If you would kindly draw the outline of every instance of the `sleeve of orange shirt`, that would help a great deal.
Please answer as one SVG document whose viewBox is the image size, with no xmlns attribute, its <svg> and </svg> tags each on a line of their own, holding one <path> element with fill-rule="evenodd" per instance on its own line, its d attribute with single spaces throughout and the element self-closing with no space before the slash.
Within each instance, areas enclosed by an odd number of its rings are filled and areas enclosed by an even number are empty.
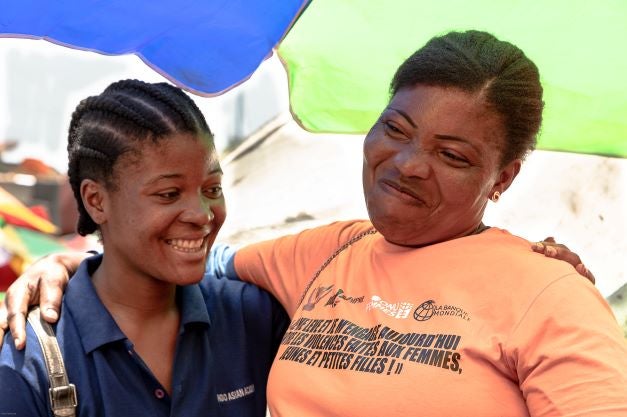
<svg viewBox="0 0 627 417">
<path fill-rule="evenodd" d="M 526 401 L 531 416 L 596 416 L 600 417 L 627 416 L 627 344 L 608 305 L 591 283 L 585 282 L 581 285 L 573 285 L 573 279 L 581 279 L 575 276 L 566 276 L 552 283 L 532 302 L 524 316 L 513 331 L 511 339 L 507 343 L 506 350 L 520 381 L 520 388 Z"/>
<path fill-rule="evenodd" d="M 246 246 L 238 250 L 235 256 L 235 269 L 241 280 L 253 283 L 265 289 L 274 295 L 284 307 L 288 313 L 292 317 L 298 306 L 299 301 L 304 290 L 319 266 L 343 244 L 355 235 L 372 227 L 370 223 L 365 221 L 335 222 L 327 226 L 306 230 L 297 234 Z"/>
</svg>

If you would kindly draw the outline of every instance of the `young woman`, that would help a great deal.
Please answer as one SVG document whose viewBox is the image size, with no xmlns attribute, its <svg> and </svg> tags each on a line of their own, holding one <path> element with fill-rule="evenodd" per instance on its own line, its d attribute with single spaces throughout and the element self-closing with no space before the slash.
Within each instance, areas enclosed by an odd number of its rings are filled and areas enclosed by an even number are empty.
<svg viewBox="0 0 627 417">
<path fill-rule="evenodd" d="M 213 415 L 266 416 L 265 390 L 268 371 L 286 322 L 283 310 L 268 294 L 251 285 L 227 280 L 209 280 L 200 285 L 209 251 L 227 214 L 221 186 L 222 173 L 207 123 L 191 99 L 179 89 L 165 83 L 154 84 L 127 79 L 110 85 L 102 94 L 84 99 L 74 112 L 69 131 L 69 179 L 79 207 L 78 233 L 99 233 L 106 254 L 83 261 L 67 289 L 60 318 L 55 329 L 71 383 L 77 387 L 78 416 L 169 415 L 200 416 Z M 7 342 L 0 355 L 0 414 L 39 416 L 52 415 L 48 392 L 48 376 L 39 345 L 31 327 L 27 328 L 27 348 L 20 352 Z"/>
</svg>

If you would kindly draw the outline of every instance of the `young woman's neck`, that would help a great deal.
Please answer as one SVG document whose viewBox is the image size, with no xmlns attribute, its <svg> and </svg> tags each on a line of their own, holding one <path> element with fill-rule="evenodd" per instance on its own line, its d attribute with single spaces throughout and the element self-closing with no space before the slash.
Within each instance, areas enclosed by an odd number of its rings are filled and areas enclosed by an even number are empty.
<svg viewBox="0 0 627 417">
<path fill-rule="evenodd" d="M 172 376 L 176 344 L 180 323 L 180 313 L 176 303 L 176 285 L 163 282 L 149 277 L 145 277 L 119 270 L 106 261 L 106 255 L 100 266 L 93 274 L 92 279 L 97 293 L 121 330 L 133 344 L 135 350 L 167 392 L 171 392 L 172 382 Z"/>
<path fill-rule="evenodd" d="M 167 314 L 177 309 L 176 304 L 176 285 L 160 281 L 156 279 L 118 270 L 107 261 L 105 256 L 102 263 L 94 273 L 92 279 L 96 292 L 104 304 L 114 317 L 119 314 L 126 316 L 131 315 L 134 319 L 145 320 L 155 319 L 163 314 Z"/>
</svg>

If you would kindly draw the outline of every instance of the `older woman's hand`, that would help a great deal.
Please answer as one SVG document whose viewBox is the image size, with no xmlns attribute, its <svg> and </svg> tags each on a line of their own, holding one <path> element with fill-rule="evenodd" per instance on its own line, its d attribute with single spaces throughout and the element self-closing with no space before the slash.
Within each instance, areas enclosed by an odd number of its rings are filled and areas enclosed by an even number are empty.
<svg viewBox="0 0 627 417">
<path fill-rule="evenodd" d="M 17 350 L 23 349 L 25 341 L 26 314 L 30 305 L 40 305 L 42 317 L 51 324 L 58 320 L 63 293 L 69 279 L 82 260 L 91 255 L 81 252 L 69 252 L 49 255 L 42 258 L 33 264 L 9 287 L 4 302 L 0 304 L 0 348 L 6 329 L 10 327 Z"/>
<path fill-rule="evenodd" d="M 563 244 L 558 244 L 553 237 L 546 237 L 543 241 L 534 243 L 532 249 L 536 252 L 541 253 L 548 257 L 554 258 L 560 260 L 570 263 L 576 270 L 579 274 L 585 277 L 594 284 L 595 282 L 595 276 L 587 269 L 578 255 Z"/>
</svg>

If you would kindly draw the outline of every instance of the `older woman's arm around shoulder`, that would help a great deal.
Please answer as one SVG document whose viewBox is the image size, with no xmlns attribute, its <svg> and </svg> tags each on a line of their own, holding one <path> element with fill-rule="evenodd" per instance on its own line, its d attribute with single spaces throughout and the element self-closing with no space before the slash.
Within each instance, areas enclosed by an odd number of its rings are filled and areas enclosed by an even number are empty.
<svg viewBox="0 0 627 417">
<path fill-rule="evenodd" d="M 566 276 L 551 283 L 538 295 L 514 329 L 506 347 L 507 352 L 519 380 L 520 388 L 526 401 L 531 416 L 589 416 L 610 417 L 627 416 L 627 343 L 608 305 L 591 283 Z"/>
</svg>

